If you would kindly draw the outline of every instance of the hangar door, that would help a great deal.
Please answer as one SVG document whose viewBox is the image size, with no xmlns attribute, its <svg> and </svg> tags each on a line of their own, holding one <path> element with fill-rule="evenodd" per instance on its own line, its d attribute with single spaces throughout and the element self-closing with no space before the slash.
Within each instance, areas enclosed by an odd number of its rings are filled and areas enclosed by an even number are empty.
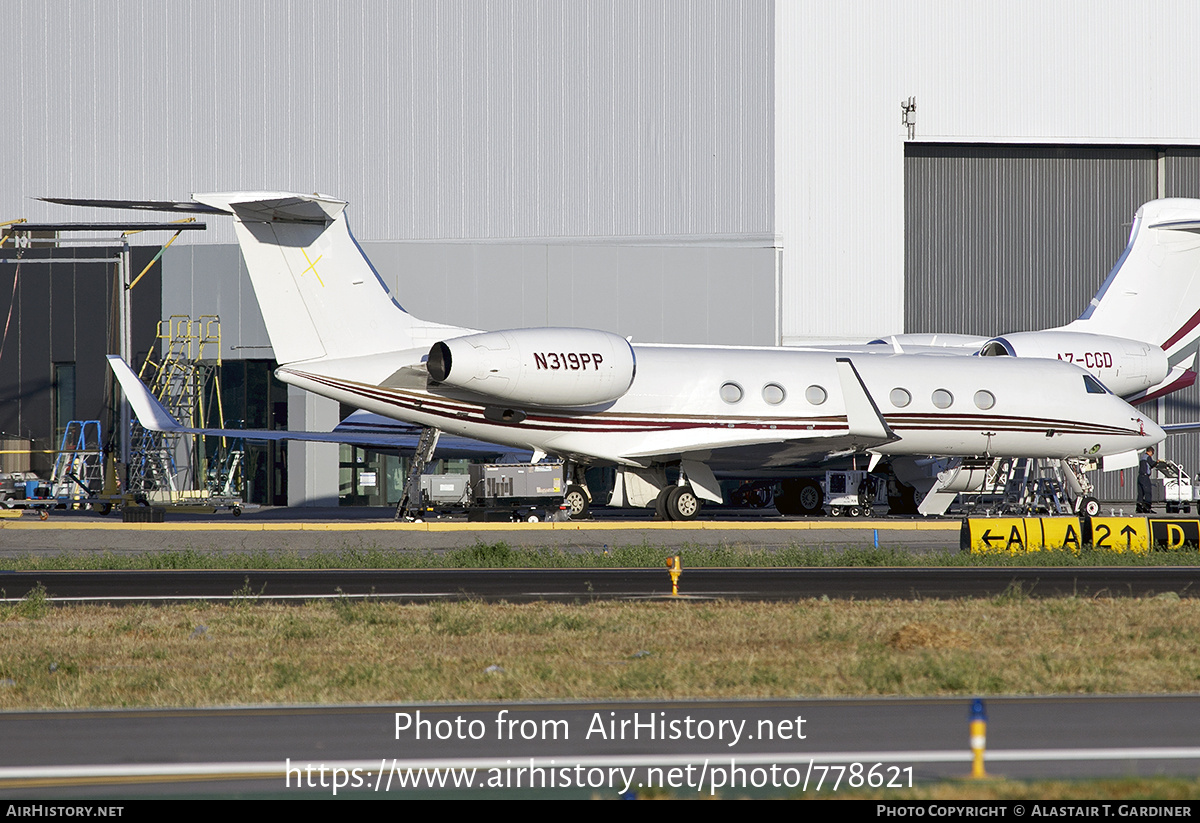
<svg viewBox="0 0 1200 823">
<path fill-rule="evenodd" d="M 1200 148 L 977 145 L 909 143 L 905 155 L 905 332 L 952 332 L 987 335 L 1062 325 L 1078 317 L 1114 265 L 1127 241 L 1134 213 L 1143 202 L 1160 197 L 1200 197 Z M 1165 422 L 1200 421 L 1200 385 L 1174 394 L 1162 404 L 1145 404 L 1143 411 Z M 1181 462 L 1193 473 L 1200 471 L 1200 434 L 1168 438 L 1165 455 Z M 1133 479 L 1107 478 L 1101 485 L 1101 494 L 1112 499 L 1133 498 Z"/>
</svg>

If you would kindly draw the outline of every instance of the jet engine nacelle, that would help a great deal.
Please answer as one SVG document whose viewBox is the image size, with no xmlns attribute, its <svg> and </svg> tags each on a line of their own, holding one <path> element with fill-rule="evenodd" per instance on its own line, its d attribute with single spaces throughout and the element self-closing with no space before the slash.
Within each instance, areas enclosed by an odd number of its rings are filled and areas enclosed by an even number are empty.
<svg viewBox="0 0 1200 823">
<path fill-rule="evenodd" d="M 1089 371 L 1114 393 L 1124 397 L 1157 385 L 1168 375 L 1169 367 L 1166 353 L 1158 346 L 1122 338 L 1076 332 L 1048 330 L 1044 331 L 1014 333 L 990 339 L 980 350 L 982 356 L 1013 356 L 1064 360 Z"/>
<path fill-rule="evenodd" d="M 629 342 L 621 337 L 604 331 L 568 328 L 531 328 L 483 333 L 438 342 L 431 348 L 426 366 L 434 381 L 518 405 L 581 407 L 606 403 L 620 398 L 631 387 L 635 372 L 635 357 Z"/>
</svg>

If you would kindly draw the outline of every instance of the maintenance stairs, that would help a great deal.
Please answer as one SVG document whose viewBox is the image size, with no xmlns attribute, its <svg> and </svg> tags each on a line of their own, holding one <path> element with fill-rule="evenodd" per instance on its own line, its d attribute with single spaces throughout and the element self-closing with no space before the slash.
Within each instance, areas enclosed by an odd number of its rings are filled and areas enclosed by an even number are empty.
<svg viewBox="0 0 1200 823">
<path fill-rule="evenodd" d="M 63 434 L 50 480 L 51 497 L 75 505 L 101 490 L 103 482 L 102 446 L 99 420 L 73 420 L 68 422 Z"/>
<path fill-rule="evenodd" d="M 1063 487 L 1069 482 L 1064 473 L 1073 470 L 1062 461 L 1019 458 L 1000 461 L 996 477 L 1003 482 L 1001 510 L 1009 513 L 1030 514 L 1038 512 L 1061 515 L 1073 513 L 1072 501 Z"/>
<path fill-rule="evenodd" d="M 139 376 L 169 413 L 186 427 L 205 428 L 209 417 L 209 385 L 216 404 L 216 424 L 219 428 L 223 421 L 218 374 L 221 361 L 220 322 L 217 316 L 202 316 L 196 320 L 186 316 L 172 316 L 166 321 L 159 321 L 157 336 L 163 355 L 160 361 L 155 362 L 153 347 L 142 366 Z M 191 435 L 151 431 L 134 422 L 132 430 L 128 482 L 128 491 L 135 493 L 159 492 L 174 502 L 194 477 L 207 477 L 207 459 L 203 449 L 180 449 L 180 441 L 191 443 Z"/>
</svg>

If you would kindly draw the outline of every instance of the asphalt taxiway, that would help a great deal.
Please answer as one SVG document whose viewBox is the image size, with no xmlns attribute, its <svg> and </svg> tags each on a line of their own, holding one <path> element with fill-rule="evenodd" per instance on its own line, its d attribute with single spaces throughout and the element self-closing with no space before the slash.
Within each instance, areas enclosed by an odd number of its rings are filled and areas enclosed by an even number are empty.
<svg viewBox="0 0 1200 823">
<path fill-rule="evenodd" d="M 972 756 L 968 722 L 972 700 L 959 698 L 600 702 L 358 706 L 6 713 L 0 719 L 6 745 L 0 748 L 0 792 L 4 797 L 269 796 L 332 796 L 334 779 L 340 779 L 339 796 L 381 796 L 415 791 L 401 784 L 414 777 L 453 780 L 444 791 L 462 792 L 468 776 L 477 790 L 491 777 L 494 795 L 514 797 L 529 793 L 616 797 L 627 781 L 635 791 L 676 776 L 672 787 L 685 796 L 799 795 L 829 797 L 871 774 L 900 786 L 969 775 Z M 1200 764 L 1200 696 L 1160 696 L 991 698 L 984 703 L 988 718 L 985 764 L 989 775 L 1023 779 L 1196 774 Z"/>
<path fill-rule="evenodd" d="M 368 598 L 405 603 L 466 600 L 486 602 L 550 601 L 576 603 L 609 600 L 719 600 L 794 601 L 817 598 L 844 599 L 942 599 L 997 596 L 1012 591 L 1028 597 L 1149 597 L 1169 593 L 1181 597 L 1200 596 L 1200 567 L 988 567 L 940 568 L 903 567 L 835 568 L 685 568 L 674 596 L 666 568 L 328 569 L 270 570 L 0 571 L 0 602 L 15 602 L 40 585 L 54 603 L 156 603 L 194 600 L 300 602 L 323 599 Z"/>
</svg>

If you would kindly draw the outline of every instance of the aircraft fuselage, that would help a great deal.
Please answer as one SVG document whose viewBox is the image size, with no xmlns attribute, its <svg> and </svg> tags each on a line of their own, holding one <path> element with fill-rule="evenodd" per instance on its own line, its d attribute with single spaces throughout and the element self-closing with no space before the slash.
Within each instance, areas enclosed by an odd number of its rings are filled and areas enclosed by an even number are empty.
<svg viewBox="0 0 1200 823">
<path fill-rule="evenodd" d="M 684 456 L 705 460 L 717 472 L 753 464 L 763 469 L 817 463 L 833 454 L 864 450 L 889 455 L 1080 457 L 1126 452 L 1158 442 L 1164 436 L 1155 424 L 1070 364 L 1040 360 L 877 354 L 852 358 L 862 383 L 894 438 L 884 442 L 864 434 L 830 353 L 758 348 L 641 345 L 632 347 L 637 369 L 628 390 L 613 402 L 581 408 L 549 408 L 513 404 L 403 374 L 404 367 L 422 361 L 424 349 L 286 365 L 277 372 L 285 382 L 382 415 L 464 436 L 596 462 L 642 467 Z"/>
</svg>

